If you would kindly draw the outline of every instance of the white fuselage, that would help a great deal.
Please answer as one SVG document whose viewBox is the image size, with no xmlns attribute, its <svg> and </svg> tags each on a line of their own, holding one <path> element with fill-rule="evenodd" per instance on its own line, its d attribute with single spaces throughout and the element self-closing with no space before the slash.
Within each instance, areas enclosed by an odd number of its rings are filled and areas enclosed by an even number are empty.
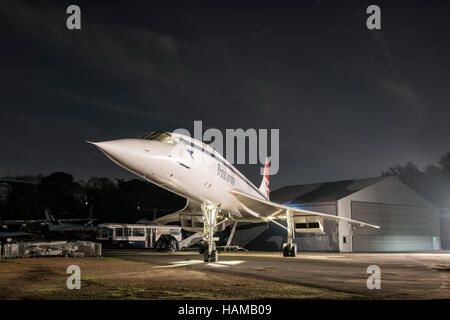
<svg viewBox="0 0 450 320">
<path fill-rule="evenodd" d="M 235 189 L 261 199 L 266 199 L 257 187 L 212 148 L 201 142 L 187 136 L 171 133 L 174 140 L 170 143 L 156 140 L 136 139 L 123 139 L 97 143 L 93 143 L 106 154 L 112 161 L 139 176 L 165 189 L 188 199 L 192 202 L 219 205 L 222 213 L 227 213 L 236 218 L 241 218 L 242 206 L 230 192 Z"/>
</svg>

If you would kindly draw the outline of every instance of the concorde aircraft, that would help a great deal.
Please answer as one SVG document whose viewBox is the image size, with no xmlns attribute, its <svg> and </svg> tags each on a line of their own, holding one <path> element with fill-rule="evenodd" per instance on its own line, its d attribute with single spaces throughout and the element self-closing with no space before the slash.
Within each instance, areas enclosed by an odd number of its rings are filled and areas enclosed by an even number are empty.
<svg viewBox="0 0 450 320">
<path fill-rule="evenodd" d="M 202 142 L 182 134 L 165 132 L 151 132 L 135 139 L 123 139 L 101 142 L 87 142 L 94 145 L 116 164 L 150 182 L 187 199 L 186 206 L 181 210 L 157 220 L 161 223 L 171 222 L 175 219 L 181 222 L 182 227 L 191 231 L 203 231 L 204 246 L 199 251 L 204 254 L 204 262 L 218 262 L 218 256 L 215 244 L 214 232 L 219 228 L 234 222 L 272 222 L 287 231 L 287 243 L 283 243 L 283 257 L 295 256 L 297 252 L 296 245 L 293 241 L 296 232 L 323 232 L 323 220 L 340 221 L 375 228 L 380 227 L 359 221 L 333 215 L 291 207 L 270 201 L 269 196 L 269 163 L 266 159 L 264 175 L 259 189 L 215 150 Z M 280 221 L 287 220 L 287 226 L 283 225 Z"/>
</svg>

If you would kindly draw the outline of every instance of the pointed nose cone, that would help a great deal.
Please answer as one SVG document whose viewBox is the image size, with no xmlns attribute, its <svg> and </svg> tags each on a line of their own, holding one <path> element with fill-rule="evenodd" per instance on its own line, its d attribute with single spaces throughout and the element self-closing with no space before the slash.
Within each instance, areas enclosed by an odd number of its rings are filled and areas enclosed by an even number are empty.
<svg viewBox="0 0 450 320">
<path fill-rule="evenodd" d="M 142 158 L 143 148 L 139 140 L 135 139 L 122 139 L 118 140 L 114 140 L 101 142 L 93 142 L 87 141 L 87 143 L 93 144 L 105 154 L 109 158 L 114 162 L 120 166 L 128 170 L 138 174 L 142 171 Z"/>
</svg>

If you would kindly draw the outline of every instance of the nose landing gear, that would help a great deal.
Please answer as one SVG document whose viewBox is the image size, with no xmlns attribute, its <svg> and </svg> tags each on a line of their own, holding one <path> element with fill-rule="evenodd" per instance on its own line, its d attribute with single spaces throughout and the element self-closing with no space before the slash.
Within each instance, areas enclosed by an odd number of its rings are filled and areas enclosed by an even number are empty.
<svg viewBox="0 0 450 320">
<path fill-rule="evenodd" d="M 220 205 L 216 206 L 207 204 L 202 204 L 201 208 L 203 215 L 203 238 L 204 244 L 200 250 L 200 254 L 203 250 L 204 262 L 218 262 L 218 256 L 215 243 L 214 234 L 214 229 L 216 226 L 217 219 L 217 215 L 220 210 Z"/>
</svg>

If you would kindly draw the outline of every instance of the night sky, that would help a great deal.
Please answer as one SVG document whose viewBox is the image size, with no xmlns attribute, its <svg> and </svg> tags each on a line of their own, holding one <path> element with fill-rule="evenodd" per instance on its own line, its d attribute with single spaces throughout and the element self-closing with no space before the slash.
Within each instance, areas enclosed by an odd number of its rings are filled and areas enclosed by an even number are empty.
<svg viewBox="0 0 450 320">
<path fill-rule="evenodd" d="M 131 178 L 131 174 L 118 167 L 85 140 L 99 141 L 135 137 L 153 130 L 171 131 L 177 128 L 192 129 L 194 120 L 203 120 L 203 128 L 280 128 L 280 171 L 271 178 L 272 189 L 286 185 L 376 176 L 392 165 L 413 161 L 420 166 L 438 162 L 440 155 L 450 151 L 450 6 L 443 1 L 323 1 L 179 1 L 103 1 L 95 5 L 90 1 L 9 1 L 1 0 L 0 5 L 0 176 L 8 174 L 46 174 L 56 171 L 72 172 L 77 180 L 98 176 Z M 82 30 L 72 32 L 66 28 L 66 9 L 72 3 L 81 7 Z M 371 31 L 366 28 L 366 9 L 369 4 L 378 4 L 381 8 L 382 30 Z M 260 184 L 259 165 L 238 166 L 256 185 Z"/>
</svg>

